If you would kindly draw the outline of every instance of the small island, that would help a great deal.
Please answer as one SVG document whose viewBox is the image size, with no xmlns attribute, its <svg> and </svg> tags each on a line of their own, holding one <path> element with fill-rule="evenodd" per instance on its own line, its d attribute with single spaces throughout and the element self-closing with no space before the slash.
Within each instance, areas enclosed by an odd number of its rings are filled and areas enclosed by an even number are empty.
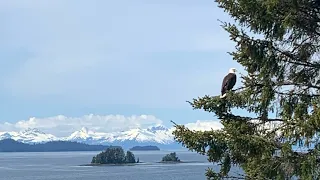
<svg viewBox="0 0 320 180">
<path fill-rule="evenodd" d="M 161 163 L 179 163 L 181 162 L 179 158 L 176 156 L 176 152 L 174 152 L 169 154 L 168 154 L 163 157 Z"/>
<path fill-rule="evenodd" d="M 125 155 L 124 151 L 122 147 L 109 147 L 109 148 L 93 157 L 90 165 L 92 166 L 103 165 L 119 165 L 132 164 L 139 163 L 139 158 L 137 162 L 133 153 L 129 151 L 127 151 Z"/>
<path fill-rule="evenodd" d="M 158 151 L 161 149 L 159 147 L 155 146 L 135 146 L 131 148 L 130 151 Z"/>
</svg>

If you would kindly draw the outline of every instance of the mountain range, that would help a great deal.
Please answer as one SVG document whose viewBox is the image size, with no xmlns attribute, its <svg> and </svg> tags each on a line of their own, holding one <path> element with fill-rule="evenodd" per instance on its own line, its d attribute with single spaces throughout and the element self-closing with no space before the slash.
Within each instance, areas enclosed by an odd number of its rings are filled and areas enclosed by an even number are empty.
<svg viewBox="0 0 320 180">
<path fill-rule="evenodd" d="M 13 131 L 9 132 L 0 132 L 0 140 L 7 139 L 12 139 L 19 142 L 31 144 L 38 143 L 43 143 L 53 141 L 62 141 L 79 142 L 92 145 L 119 145 L 125 148 L 129 148 L 135 146 L 155 145 L 161 148 L 182 148 L 182 146 L 174 141 L 172 133 L 172 129 L 169 129 L 161 125 L 157 125 L 146 129 L 137 128 L 126 131 L 115 132 L 109 133 L 99 132 L 95 132 L 84 127 L 79 130 L 74 132 L 66 137 L 57 137 L 52 134 L 46 133 L 35 128 L 29 128 L 22 131 L 16 132 Z"/>
</svg>

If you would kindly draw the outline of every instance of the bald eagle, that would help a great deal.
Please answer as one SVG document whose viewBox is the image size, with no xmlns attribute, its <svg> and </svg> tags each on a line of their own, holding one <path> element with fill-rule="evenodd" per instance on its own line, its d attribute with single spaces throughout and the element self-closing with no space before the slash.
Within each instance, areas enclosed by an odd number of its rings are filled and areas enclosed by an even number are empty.
<svg viewBox="0 0 320 180">
<path fill-rule="evenodd" d="M 221 92 L 220 98 L 223 98 L 227 95 L 226 94 L 227 91 L 232 89 L 236 83 L 236 73 L 235 75 L 236 70 L 235 68 L 231 68 L 230 67 L 229 72 L 224 78 L 222 83 Z"/>
</svg>

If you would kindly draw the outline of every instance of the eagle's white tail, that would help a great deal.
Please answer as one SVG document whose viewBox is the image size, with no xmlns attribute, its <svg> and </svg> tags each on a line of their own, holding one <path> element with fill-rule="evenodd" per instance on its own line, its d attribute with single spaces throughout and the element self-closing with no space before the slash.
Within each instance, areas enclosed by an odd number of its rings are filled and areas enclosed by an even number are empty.
<svg viewBox="0 0 320 180">
<path fill-rule="evenodd" d="M 220 98 L 224 98 L 226 95 L 226 93 L 222 95 L 220 95 Z"/>
</svg>

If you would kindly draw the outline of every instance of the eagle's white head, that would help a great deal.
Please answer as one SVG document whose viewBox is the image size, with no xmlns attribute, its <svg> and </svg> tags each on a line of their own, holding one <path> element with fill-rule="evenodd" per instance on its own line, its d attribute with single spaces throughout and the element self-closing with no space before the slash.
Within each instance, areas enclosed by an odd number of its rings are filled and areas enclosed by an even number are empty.
<svg viewBox="0 0 320 180">
<path fill-rule="evenodd" d="M 229 71 L 229 73 L 234 73 L 238 71 L 234 68 L 230 68 Z"/>
</svg>

